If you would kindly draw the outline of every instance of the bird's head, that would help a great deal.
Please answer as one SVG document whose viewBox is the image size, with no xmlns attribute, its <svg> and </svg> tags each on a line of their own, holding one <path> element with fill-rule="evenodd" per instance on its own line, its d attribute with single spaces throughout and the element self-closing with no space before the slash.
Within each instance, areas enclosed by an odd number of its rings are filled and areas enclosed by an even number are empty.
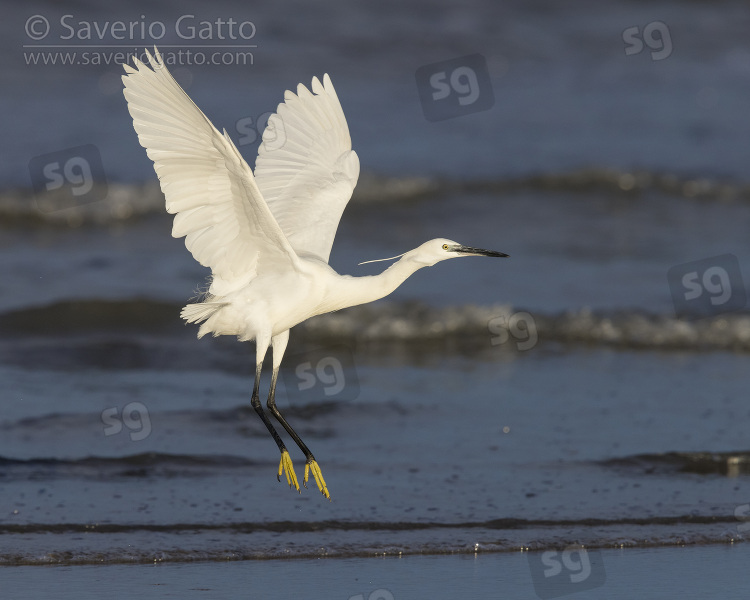
<svg viewBox="0 0 750 600">
<path fill-rule="evenodd" d="M 451 240 L 443 238 L 437 238 L 424 243 L 418 247 L 406 253 L 392 257 L 361 262 L 360 265 L 376 262 L 388 261 L 398 259 L 418 264 L 418 268 L 432 266 L 441 261 L 453 258 L 472 256 L 507 257 L 510 255 L 500 252 L 487 250 L 463 245 Z"/>
<path fill-rule="evenodd" d="M 453 258 L 472 256 L 507 257 L 510 255 L 500 252 L 487 250 L 464 245 L 448 239 L 442 238 L 438 238 L 426 242 L 406 255 L 412 260 L 422 263 L 426 266 L 431 266 L 441 261 Z"/>
</svg>

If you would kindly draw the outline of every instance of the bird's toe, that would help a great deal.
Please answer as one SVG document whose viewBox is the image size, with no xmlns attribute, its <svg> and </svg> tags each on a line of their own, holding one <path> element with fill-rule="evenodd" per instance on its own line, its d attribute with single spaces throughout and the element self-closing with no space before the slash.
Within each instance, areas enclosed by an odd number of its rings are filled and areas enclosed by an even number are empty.
<svg viewBox="0 0 750 600">
<path fill-rule="evenodd" d="M 280 478 L 283 472 L 286 477 L 287 482 L 291 489 L 292 485 L 299 493 L 300 490 L 297 479 L 290 456 L 287 450 L 283 450 L 281 454 L 281 458 L 278 471 L 277 478 L 280 482 Z"/>
<path fill-rule="evenodd" d="M 311 471 L 318 487 L 321 492 L 326 498 L 330 500 L 330 496 L 320 468 L 317 462 L 311 458 L 306 462 L 303 483 L 306 488 L 310 470 Z"/>
</svg>

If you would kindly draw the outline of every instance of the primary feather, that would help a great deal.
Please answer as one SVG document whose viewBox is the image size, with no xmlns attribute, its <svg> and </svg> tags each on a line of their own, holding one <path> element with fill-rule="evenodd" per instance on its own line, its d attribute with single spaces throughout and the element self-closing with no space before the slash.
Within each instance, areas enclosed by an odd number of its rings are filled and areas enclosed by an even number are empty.
<svg viewBox="0 0 750 600">
<path fill-rule="evenodd" d="M 123 77 L 128 108 L 141 144 L 154 164 L 166 202 L 167 211 L 175 215 L 172 236 L 185 238 L 185 244 L 196 260 L 211 269 L 212 279 L 209 296 L 223 296 L 246 285 L 261 272 L 293 267 L 298 258 L 263 198 L 250 168 L 242 158 L 226 132 L 222 135 L 180 87 L 164 65 L 156 50 L 154 56 L 147 52 L 150 68 L 136 59 L 135 68 L 125 65 L 128 75 Z"/>
<path fill-rule="evenodd" d="M 312 94 L 302 83 L 298 86 L 296 95 L 290 91 L 285 92 L 285 102 L 278 105 L 277 112 L 269 118 L 257 159 L 255 174 L 258 187 L 277 221 L 292 246 L 298 254 L 311 255 L 328 262 L 336 231 L 342 214 L 356 185 L 359 174 L 359 159 L 351 147 L 350 135 L 344 114 L 330 78 L 326 73 L 321 84 L 317 77 L 312 80 Z"/>
</svg>

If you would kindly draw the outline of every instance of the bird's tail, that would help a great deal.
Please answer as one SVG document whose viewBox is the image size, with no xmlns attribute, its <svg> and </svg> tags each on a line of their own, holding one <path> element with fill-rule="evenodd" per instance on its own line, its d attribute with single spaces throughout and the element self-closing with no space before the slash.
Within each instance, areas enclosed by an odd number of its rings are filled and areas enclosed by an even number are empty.
<svg viewBox="0 0 750 600">
<path fill-rule="evenodd" d="M 228 304 L 225 302 L 218 302 L 210 301 L 196 303 L 192 303 L 184 306 L 180 314 L 181 318 L 190 323 L 201 323 L 209 320 L 222 308 Z M 206 323 L 200 327 L 198 335 L 199 338 L 209 332 L 211 328 L 206 326 L 210 323 Z"/>
</svg>

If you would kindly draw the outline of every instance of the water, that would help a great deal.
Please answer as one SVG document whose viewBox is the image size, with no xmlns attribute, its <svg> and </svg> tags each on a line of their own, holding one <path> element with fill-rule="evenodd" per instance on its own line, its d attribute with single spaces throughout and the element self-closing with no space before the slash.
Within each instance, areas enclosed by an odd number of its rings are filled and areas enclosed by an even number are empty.
<svg viewBox="0 0 750 600">
<path fill-rule="evenodd" d="M 236 597 L 237 589 L 298 596 L 305 581 L 322 597 L 449 597 L 458 589 L 522 597 L 538 594 L 529 557 L 581 547 L 602 560 L 607 582 L 577 593 L 623 597 L 637 587 L 675 597 L 703 597 L 721 581 L 727 597 L 740 597 L 736 576 L 745 560 L 748 509 L 747 360 L 750 338 L 745 282 L 750 281 L 746 102 L 750 77 L 746 6 L 731 2 L 559 6 L 548 3 L 437 3 L 424 10 L 396 3 L 375 8 L 293 5 L 253 7 L 222 2 L 155 6 L 147 15 L 110 4 L 57 8 L 32 3 L 4 18 L 0 67 L 9 86 L 0 97 L 7 132 L 0 141 L 0 252 L 4 287 L 0 291 L 0 378 L 4 388 L 0 426 L 0 562 L 9 598 L 40 597 L 53 581 L 66 579 L 76 597 L 124 594 Z M 118 66 L 28 65 L 24 23 L 31 14 L 45 15 L 59 39 L 61 15 L 74 14 L 73 21 L 149 20 L 173 24 L 180 14 L 253 20 L 257 27 L 252 66 L 175 66 L 175 74 L 218 127 L 225 125 L 252 166 L 257 146 L 248 124 L 275 107 L 285 89 L 328 71 L 334 79 L 364 172 L 339 229 L 330 264 L 343 274 L 376 274 L 384 265 L 358 262 L 396 255 L 436 236 L 506 252 L 511 258 L 452 261 L 418 272 L 385 301 L 314 319 L 293 330 L 278 394 L 279 406 L 315 453 L 332 494 L 330 504 L 313 488 L 298 494 L 275 480 L 278 452 L 249 405 L 253 347 L 225 338 L 199 341 L 177 315 L 208 274 L 173 237 L 150 163 L 139 146 L 120 91 Z M 485 56 L 494 94 L 492 109 L 436 122 L 425 119 L 414 76 L 421 66 L 476 53 Z M 93 162 L 100 155 L 104 176 L 83 201 L 65 208 L 69 191 L 33 193 L 34 160 L 66 162 L 78 146 Z M 652 61 L 652 47 L 628 56 L 622 32 L 659 21 L 667 27 L 670 56 Z M 160 44 L 180 42 L 172 32 Z M 288 581 L 272 593 L 269 582 Z"/>
<path fill-rule="evenodd" d="M 5 572 L 6 597 L 12 600 L 37 599 L 39 591 L 60 598 L 102 598 L 163 597 L 228 599 L 246 595 L 275 599 L 302 597 L 313 599 L 340 598 L 352 600 L 394 600 L 400 598 L 422 598 L 467 596 L 492 598 L 504 595 L 520 599 L 537 598 L 529 572 L 529 562 L 540 559 L 538 553 L 517 552 L 512 554 L 481 554 L 462 556 L 425 556 L 330 560 L 266 561 L 199 564 L 168 564 L 33 568 L 21 567 Z M 574 598 L 632 598 L 634 593 L 646 597 L 668 597 L 688 600 L 710 597 L 720 581 L 722 597 L 733 600 L 746 597 L 747 545 L 724 547 L 602 550 L 600 563 L 605 579 L 604 586 L 593 588 L 567 581 L 551 589 L 556 595 L 575 594 Z M 28 586 L 29 577 L 36 581 L 33 592 Z"/>
</svg>

